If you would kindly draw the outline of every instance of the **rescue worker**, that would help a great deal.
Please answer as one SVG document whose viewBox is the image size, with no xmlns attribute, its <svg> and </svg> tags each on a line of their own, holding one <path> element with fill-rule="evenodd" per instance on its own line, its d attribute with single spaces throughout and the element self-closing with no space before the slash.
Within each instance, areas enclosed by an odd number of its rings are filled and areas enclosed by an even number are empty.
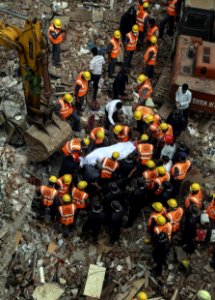
<svg viewBox="0 0 215 300">
<path fill-rule="evenodd" d="M 169 181 L 165 181 L 162 185 L 163 189 L 162 188 L 162 192 L 159 197 L 160 202 L 166 207 L 167 205 L 167 200 L 171 198 L 172 196 L 173 191 L 173 187 L 171 183 Z"/>
<path fill-rule="evenodd" d="M 144 120 L 148 127 L 148 133 L 150 137 L 154 144 L 157 140 L 158 135 L 159 137 L 160 132 L 160 128 L 159 128 L 161 123 L 161 119 L 159 115 L 157 114 L 153 114 L 155 115 L 148 115 Z"/>
<path fill-rule="evenodd" d="M 169 135 L 173 136 L 173 129 L 171 125 L 164 122 L 163 121 L 160 125 L 159 129 L 161 130 L 160 134 L 157 137 L 157 139 L 163 142 L 164 144 L 165 140 L 165 136 L 167 135 Z"/>
<path fill-rule="evenodd" d="M 61 119 L 69 121 L 69 122 L 74 124 L 73 125 L 72 127 L 74 131 L 80 131 L 80 118 L 77 113 L 74 109 L 72 103 L 73 103 L 73 99 L 72 95 L 68 94 L 65 94 L 64 96 L 60 98 L 54 108 L 55 112 L 61 117 Z"/>
<path fill-rule="evenodd" d="M 129 140 L 131 136 L 131 132 L 129 127 L 125 125 L 118 125 L 114 126 L 113 130 L 114 136 L 117 142 L 125 142 L 129 141 Z"/>
<path fill-rule="evenodd" d="M 73 187 L 71 191 L 72 202 L 74 203 L 77 209 L 83 209 L 87 207 L 88 202 L 89 194 L 85 192 L 85 190 L 88 185 L 89 184 L 85 181 L 79 181 L 77 187 Z"/>
<path fill-rule="evenodd" d="M 185 207 L 188 208 L 191 204 L 195 205 L 200 209 L 202 208 L 203 196 L 202 190 L 200 185 L 197 183 L 192 183 L 190 187 L 190 191 L 188 195 L 185 200 Z"/>
<path fill-rule="evenodd" d="M 58 186 L 58 191 L 60 196 L 63 197 L 63 195 L 68 194 L 69 194 L 70 190 L 70 185 L 72 181 L 72 176 L 69 174 L 64 174 L 62 177 L 58 178 L 56 182 L 56 186 Z"/>
<path fill-rule="evenodd" d="M 91 210 L 89 212 L 88 210 L 87 219 L 82 228 L 82 234 L 92 233 L 93 241 L 97 243 L 97 239 L 103 225 L 105 221 L 105 215 L 103 211 L 103 207 L 99 204 L 94 204 Z"/>
<path fill-rule="evenodd" d="M 83 148 L 89 146 L 90 142 L 89 138 L 79 139 L 81 138 L 74 138 L 72 139 L 67 141 L 61 149 L 61 150 L 66 157 L 73 155 L 74 153 L 78 153 L 79 156 L 81 156 Z"/>
<path fill-rule="evenodd" d="M 132 298 L 132 300 L 148 300 L 148 297 L 146 293 L 142 291 L 140 291 L 140 293 L 139 291 L 136 297 L 137 298 Z"/>
<path fill-rule="evenodd" d="M 149 17 L 148 11 L 149 7 L 149 2 L 144 2 L 142 6 L 138 8 L 137 14 L 136 16 L 139 33 L 138 44 L 139 42 L 140 48 L 140 49 L 142 48 L 145 34 L 147 31 L 147 29 Z"/>
<path fill-rule="evenodd" d="M 146 192 L 145 194 L 146 185 L 143 178 L 138 178 L 136 181 L 132 191 L 129 196 L 128 198 L 129 206 L 129 212 L 127 224 L 127 227 L 132 227 L 135 221 L 138 217 L 141 212 L 141 210 L 144 206 L 146 204 L 145 202 L 145 198 Z"/>
<path fill-rule="evenodd" d="M 61 230 L 66 236 L 70 234 L 72 227 L 75 221 L 75 217 L 76 207 L 71 201 L 71 198 L 69 194 L 64 194 L 62 198 L 63 202 L 58 208 L 58 210 L 60 217 Z"/>
<path fill-rule="evenodd" d="M 166 208 L 164 207 L 163 206 L 161 202 L 155 202 L 152 204 L 152 208 L 154 209 L 151 213 L 147 223 L 148 227 L 148 231 L 152 237 L 152 234 L 153 236 L 155 226 L 157 225 L 157 221 L 156 221 L 158 216 L 161 216 L 159 215 L 165 216 L 167 212 Z"/>
<path fill-rule="evenodd" d="M 82 71 L 84 72 L 80 72 L 76 79 L 74 95 L 75 95 L 75 106 L 79 115 L 81 112 L 81 110 L 88 91 L 88 83 L 91 79 L 91 73 L 88 71 Z"/>
<path fill-rule="evenodd" d="M 111 208 L 112 210 L 110 216 L 108 216 L 107 223 L 110 230 L 110 243 L 112 244 L 119 240 L 120 235 L 120 231 L 122 226 L 122 220 L 124 212 L 123 208 L 122 207 L 118 201 L 112 201 L 111 204 Z"/>
<path fill-rule="evenodd" d="M 121 100 L 112 100 L 106 104 L 105 110 L 106 120 L 105 128 L 108 130 L 110 126 L 111 125 L 115 125 L 116 122 L 119 122 L 119 117 L 120 113 L 125 115 L 125 110 L 124 108 Z"/>
<path fill-rule="evenodd" d="M 102 127 L 95 127 L 95 128 L 91 130 L 90 135 L 91 144 L 88 150 L 88 152 L 90 152 L 99 147 L 104 146 L 105 134 L 105 129 Z"/>
<path fill-rule="evenodd" d="M 111 78 L 113 77 L 115 71 L 115 67 L 116 61 L 118 57 L 120 54 L 121 48 L 120 44 L 121 34 L 119 30 L 115 30 L 113 36 L 110 41 L 107 47 L 107 51 L 109 56 L 108 73 Z"/>
<path fill-rule="evenodd" d="M 174 142 L 174 137 L 171 135 L 165 135 L 164 140 L 165 143 L 161 151 L 160 157 L 165 156 L 166 156 L 172 161 L 176 151 L 176 144 Z"/>
<path fill-rule="evenodd" d="M 165 167 L 161 166 L 159 166 L 158 168 L 157 166 L 157 171 L 158 175 L 156 179 L 154 181 L 154 193 L 159 199 L 159 194 L 160 196 L 163 190 L 163 183 L 166 181 L 170 181 L 170 174 L 166 171 Z"/>
<path fill-rule="evenodd" d="M 156 221 L 158 225 L 156 227 L 155 225 L 154 231 L 155 235 L 159 235 L 162 232 L 166 233 L 168 236 L 169 241 L 171 241 L 172 235 L 172 227 L 171 223 L 167 222 L 166 218 L 162 215 L 159 215 L 156 219 Z"/>
<path fill-rule="evenodd" d="M 189 155 L 190 151 L 188 147 L 183 141 L 179 140 L 177 143 L 177 146 L 175 154 L 173 159 L 173 163 L 174 162 L 180 161 L 179 160 L 181 156 L 183 157 L 187 157 Z"/>
<path fill-rule="evenodd" d="M 124 41 L 125 49 L 124 63 L 124 67 L 126 68 L 130 67 L 133 55 L 135 50 L 136 50 L 138 39 L 139 32 L 138 31 L 139 29 L 137 24 L 136 24 L 132 26 L 132 31 L 131 31 L 128 33 L 127 33 Z"/>
<path fill-rule="evenodd" d="M 149 79 L 152 79 L 154 75 L 154 66 L 156 65 L 158 49 L 157 42 L 157 37 L 153 35 L 152 35 L 150 39 L 150 42 L 143 57 L 144 61 L 145 69 L 147 75 Z"/>
<path fill-rule="evenodd" d="M 120 22 L 120 29 L 119 29 L 122 35 L 122 40 L 124 41 L 125 38 L 127 33 L 128 33 L 132 30 L 132 26 L 136 24 L 136 11 L 134 7 L 135 6 L 131 6 L 122 16 Z"/>
<path fill-rule="evenodd" d="M 119 167 L 119 164 L 116 160 L 120 158 L 120 153 L 118 152 L 113 152 L 111 158 L 106 157 L 101 161 L 101 165 L 100 169 L 101 171 L 100 175 L 101 179 L 108 179 L 110 180 L 115 172 L 116 172 Z"/>
<path fill-rule="evenodd" d="M 48 30 L 48 38 L 52 45 L 52 62 L 54 67 L 59 68 L 60 66 L 60 44 L 63 42 L 64 38 L 64 31 L 62 28 L 62 24 L 60 19 L 56 18 L 57 19 L 52 20 L 50 26 Z"/>
<path fill-rule="evenodd" d="M 195 239 L 196 235 L 197 224 L 199 221 L 199 210 L 197 206 L 193 204 L 192 204 L 185 210 L 184 215 L 181 223 L 182 241 L 183 249 L 187 252 L 191 254 L 195 251 L 196 247 Z"/>
<path fill-rule="evenodd" d="M 173 185 L 174 190 L 173 191 L 173 196 L 177 196 L 178 195 L 180 191 L 180 187 L 182 182 L 186 177 L 188 171 L 189 171 L 191 167 L 191 163 L 188 159 L 184 158 L 181 156 L 179 160 L 179 162 L 174 163 L 171 169 L 171 182 Z"/>
<path fill-rule="evenodd" d="M 127 69 L 123 68 L 118 72 L 118 73 L 113 83 L 113 95 L 114 99 L 121 99 L 128 94 L 125 93 L 126 85 L 128 82 L 128 74 Z"/>
<path fill-rule="evenodd" d="M 56 215 L 57 209 L 57 205 L 59 200 L 57 188 L 56 190 L 55 185 L 57 181 L 57 177 L 55 176 L 50 176 L 48 185 L 41 185 L 37 191 L 37 195 L 41 196 L 42 198 L 40 204 L 40 214 L 43 215 L 45 214 L 46 208 L 50 208 L 50 215 L 52 220 L 54 220 Z"/>
<path fill-rule="evenodd" d="M 155 276 L 161 276 L 162 274 L 162 270 L 164 265 L 166 265 L 166 260 L 169 253 L 169 247 L 170 242 L 168 237 L 168 233 L 161 231 L 156 237 L 154 243 L 153 258 L 156 265 L 153 270 Z M 167 224 L 169 224 L 168 222 Z"/>
<path fill-rule="evenodd" d="M 154 184 L 154 180 L 156 179 L 157 175 L 157 171 L 156 166 L 153 160 L 148 160 L 146 163 L 146 169 L 142 174 L 146 184 L 146 188 L 150 191 L 153 190 Z"/>
<path fill-rule="evenodd" d="M 147 42 L 147 46 L 148 46 L 150 42 L 150 38 L 153 36 L 156 36 L 158 39 L 159 35 L 159 28 L 156 24 L 156 22 L 154 18 L 150 18 L 148 22 L 147 33 L 147 38 L 146 36 Z"/>
<path fill-rule="evenodd" d="M 129 174 L 130 174 L 134 167 L 135 167 L 136 163 L 135 153 L 133 152 L 130 154 L 125 158 L 121 160 L 120 161 L 120 172 L 122 179 L 121 181 L 119 178 L 120 182 L 126 181 L 130 176 Z"/>
<path fill-rule="evenodd" d="M 144 123 L 145 118 L 149 115 L 153 115 L 154 113 L 152 109 L 152 108 L 140 105 L 139 107 L 138 105 L 134 113 L 134 118 L 137 122 L 137 131 L 140 133 L 144 133 L 146 130 L 145 121 Z"/>
<path fill-rule="evenodd" d="M 212 300 L 212 298 L 209 292 L 205 290 L 199 290 L 197 294 L 197 299 L 200 300 Z"/>
<path fill-rule="evenodd" d="M 179 11 L 180 4 L 179 2 L 181 1 L 177 0 L 169 0 L 169 5 L 168 3 L 167 11 L 164 17 L 161 21 L 160 24 L 160 32 L 159 34 L 160 38 L 163 38 L 164 31 L 167 24 L 169 25 L 169 28 L 168 33 L 170 36 L 174 34 L 173 33 L 175 19 Z"/>
<path fill-rule="evenodd" d="M 167 203 L 170 209 L 166 215 L 167 220 L 172 224 L 172 231 L 175 232 L 179 231 L 180 229 L 180 223 L 184 213 L 183 208 L 179 207 L 177 202 L 176 199 L 171 198 L 171 199 L 168 200 Z"/>
<path fill-rule="evenodd" d="M 151 95 L 153 91 L 151 83 L 147 76 L 143 74 L 140 74 L 137 79 L 137 81 L 138 85 L 135 87 L 135 91 L 138 93 L 139 97 L 139 103 L 140 105 L 144 105 L 144 101 L 148 99 Z"/>
<path fill-rule="evenodd" d="M 212 201 L 210 203 L 207 207 L 205 211 L 206 211 L 206 212 L 209 216 L 210 219 L 214 221 L 215 221 L 215 192 L 212 197 Z"/>
</svg>

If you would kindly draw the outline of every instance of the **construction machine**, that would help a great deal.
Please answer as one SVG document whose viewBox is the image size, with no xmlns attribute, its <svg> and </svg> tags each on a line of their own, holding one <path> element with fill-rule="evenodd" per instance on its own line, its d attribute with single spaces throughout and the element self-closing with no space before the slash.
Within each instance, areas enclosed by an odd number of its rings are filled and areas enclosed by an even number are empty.
<svg viewBox="0 0 215 300">
<path fill-rule="evenodd" d="M 13 25 L 6 23 L 0 19 L 0 46 L 17 51 L 24 91 L 27 115 L 23 117 L 21 116 L 7 122 L 7 126 L 11 124 L 21 132 L 26 142 L 29 161 L 44 161 L 63 145 L 64 142 L 70 137 L 72 132 L 71 127 L 67 122 L 62 120 L 55 114 L 52 111 L 50 103 L 50 87 L 48 69 L 47 42 L 43 35 L 40 21 L 36 19 L 32 19 L 7 9 L 0 7 L 0 12 L 6 13 L 25 20 L 24 28 L 19 28 Z M 0 125 L 3 125 L 5 116 L 3 110 L 0 114 Z"/>
</svg>

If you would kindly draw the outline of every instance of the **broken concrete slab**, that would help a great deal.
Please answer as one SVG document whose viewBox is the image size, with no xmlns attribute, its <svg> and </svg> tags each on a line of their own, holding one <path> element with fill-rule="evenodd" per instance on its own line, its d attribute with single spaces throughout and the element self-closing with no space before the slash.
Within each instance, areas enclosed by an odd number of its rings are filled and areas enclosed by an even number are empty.
<svg viewBox="0 0 215 300">
<path fill-rule="evenodd" d="M 95 298 L 100 299 L 103 285 L 104 280 L 105 276 L 106 268 L 104 267 L 100 267 L 96 265 L 91 264 L 89 267 L 88 275 L 83 295 Z"/>
<path fill-rule="evenodd" d="M 92 18 L 92 12 L 89 11 L 89 10 L 82 8 L 76 8 L 76 10 L 74 11 L 70 11 L 70 12 L 66 14 L 70 16 L 71 23 L 72 22 L 87 22 L 87 20 L 91 20 Z"/>
<path fill-rule="evenodd" d="M 34 300 L 57 300 L 63 295 L 64 291 L 65 290 L 59 287 L 58 286 L 58 285 L 51 283 L 45 283 L 44 285 L 38 286 L 37 286 L 32 295 Z"/>
<path fill-rule="evenodd" d="M 98 22 L 102 22 L 104 18 L 104 14 L 102 9 L 93 9 L 92 12 L 92 21 L 93 23 Z"/>
</svg>

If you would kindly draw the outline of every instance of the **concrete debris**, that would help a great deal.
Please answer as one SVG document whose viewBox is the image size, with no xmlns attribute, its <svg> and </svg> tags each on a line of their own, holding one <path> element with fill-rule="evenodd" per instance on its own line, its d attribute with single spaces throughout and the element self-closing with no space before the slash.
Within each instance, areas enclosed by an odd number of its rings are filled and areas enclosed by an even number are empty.
<svg viewBox="0 0 215 300">
<path fill-rule="evenodd" d="M 33 299 L 36 300 L 56 300 L 60 299 L 61 296 L 64 292 L 64 290 L 56 285 L 57 284 L 46 283 L 46 284 L 36 287 L 36 288 L 33 293 Z"/>
</svg>

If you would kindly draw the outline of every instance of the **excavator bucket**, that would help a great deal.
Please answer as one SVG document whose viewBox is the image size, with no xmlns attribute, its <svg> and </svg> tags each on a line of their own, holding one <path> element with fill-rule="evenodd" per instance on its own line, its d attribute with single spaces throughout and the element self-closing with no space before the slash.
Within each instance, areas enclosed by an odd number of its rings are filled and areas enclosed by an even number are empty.
<svg viewBox="0 0 215 300">
<path fill-rule="evenodd" d="M 70 124 L 65 121 L 61 120 L 57 115 L 53 114 L 52 117 L 52 122 L 40 128 L 36 125 L 32 125 L 25 133 L 25 138 L 27 145 L 28 149 L 27 154 L 29 161 L 36 162 L 41 162 L 46 160 L 55 152 L 60 149 L 67 140 L 71 138 L 72 134 L 72 130 Z"/>
</svg>

